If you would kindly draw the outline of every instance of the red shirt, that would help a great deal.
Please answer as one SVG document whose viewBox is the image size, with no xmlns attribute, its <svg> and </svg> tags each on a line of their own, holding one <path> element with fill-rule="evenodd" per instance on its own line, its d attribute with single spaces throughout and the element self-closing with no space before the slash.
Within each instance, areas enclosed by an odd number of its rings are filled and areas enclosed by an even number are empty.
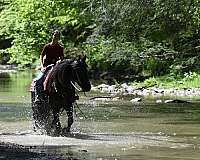
<svg viewBox="0 0 200 160">
<path fill-rule="evenodd" d="M 48 66 L 50 64 L 55 64 L 57 60 L 58 62 L 59 58 L 60 57 L 64 57 L 64 48 L 58 44 L 57 45 L 53 45 L 50 43 L 49 43 L 45 45 L 41 54 L 42 54 L 42 57 L 46 56 L 46 58 L 45 58 L 43 66 Z"/>
</svg>

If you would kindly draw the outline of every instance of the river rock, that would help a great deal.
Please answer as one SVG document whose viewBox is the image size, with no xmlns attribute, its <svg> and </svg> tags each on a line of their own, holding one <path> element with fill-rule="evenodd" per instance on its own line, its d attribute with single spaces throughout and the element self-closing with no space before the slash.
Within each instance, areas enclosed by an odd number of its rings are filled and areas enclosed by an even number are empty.
<svg viewBox="0 0 200 160">
<path fill-rule="evenodd" d="M 112 86 L 108 86 L 108 92 L 110 93 L 114 93 L 115 91 L 116 85 L 110 85 Z"/>
<path fill-rule="evenodd" d="M 124 95 L 141 96 L 145 97 L 150 96 L 156 97 L 169 96 L 174 96 L 181 97 L 188 96 L 186 97 L 200 96 L 200 88 L 190 89 L 179 89 L 175 88 L 165 89 L 153 87 L 154 88 L 139 88 L 139 89 L 132 85 L 128 85 L 127 83 L 124 83 L 120 85 L 112 85 L 102 84 L 95 87 L 93 86 L 91 90 L 94 91 L 98 91 L 102 93 L 109 93 L 116 96 L 119 95 Z M 178 103 L 180 102 L 175 102 L 173 99 L 174 103 Z M 168 101 L 167 103 L 169 103 Z"/>
<path fill-rule="evenodd" d="M 190 103 L 188 101 L 176 99 L 174 100 L 165 100 L 164 103 Z"/>
<path fill-rule="evenodd" d="M 133 103 L 137 102 L 141 102 L 143 100 L 141 98 L 137 97 L 137 98 L 132 99 L 129 101 Z"/>
<path fill-rule="evenodd" d="M 158 99 L 157 101 L 156 99 L 156 103 L 162 103 L 162 100 Z"/>
</svg>

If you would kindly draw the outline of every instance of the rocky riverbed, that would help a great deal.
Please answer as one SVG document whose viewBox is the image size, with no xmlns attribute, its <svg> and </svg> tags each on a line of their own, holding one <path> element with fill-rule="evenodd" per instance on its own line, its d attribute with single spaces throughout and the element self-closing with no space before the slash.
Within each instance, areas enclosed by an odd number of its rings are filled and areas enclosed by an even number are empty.
<svg viewBox="0 0 200 160">
<path fill-rule="evenodd" d="M 173 97 L 165 102 L 170 102 L 173 100 L 177 100 L 177 98 L 188 97 L 186 98 L 191 98 L 200 96 L 200 88 L 187 88 L 183 89 L 171 88 L 168 89 L 164 88 L 150 87 L 152 88 L 139 88 L 133 85 L 129 85 L 128 83 L 122 83 L 124 84 L 111 85 L 105 84 L 101 84 L 96 86 L 92 86 L 92 91 L 109 94 L 109 98 L 108 96 L 107 99 L 117 100 L 120 99 L 121 96 L 125 96 L 134 97 L 130 100 L 133 102 L 138 102 L 147 97 L 152 97 L 157 98 L 157 101 L 156 102 L 158 103 L 163 102 L 158 98 L 163 97 Z M 13 72 L 17 72 L 17 66 L 15 65 L 0 65 L 0 73 L 6 73 Z M 103 100 L 102 98 L 101 96 L 101 100 Z M 175 101 L 178 102 L 180 101 Z"/>
<path fill-rule="evenodd" d="M 138 87 L 131 85 L 126 84 L 128 83 L 122 83 L 124 84 L 116 85 L 112 85 L 102 84 L 95 86 L 92 87 L 92 91 L 100 92 L 102 93 L 106 93 L 110 94 L 111 98 L 118 99 L 115 97 L 122 96 L 131 96 L 135 98 L 131 99 L 132 102 L 136 102 L 141 101 L 141 96 L 142 98 L 147 97 L 154 97 L 158 99 L 156 102 L 158 103 L 162 101 L 159 100 L 160 97 L 172 97 L 172 99 L 168 99 L 168 100 L 164 102 L 168 103 L 172 102 L 172 100 L 177 103 L 181 102 L 182 101 L 177 101 L 177 98 L 186 97 L 190 98 L 200 96 L 200 88 L 188 89 L 190 88 L 184 89 L 180 89 L 172 88 L 168 89 L 162 88 L 153 87 L 149 88 L 136 88 Z"/>
<path fill-rule="evenodd" d="M 12 72 L 16 72 L 17 68 L 17 66 L 15 65 L 0 65 L 0 73 L 7 73 Z"/>
</svg>

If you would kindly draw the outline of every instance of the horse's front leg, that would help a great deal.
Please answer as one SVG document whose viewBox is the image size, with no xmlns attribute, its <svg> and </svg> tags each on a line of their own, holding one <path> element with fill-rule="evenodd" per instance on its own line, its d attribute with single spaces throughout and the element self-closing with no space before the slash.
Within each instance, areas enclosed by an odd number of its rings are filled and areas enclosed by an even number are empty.
<svg viewBox="0 0 200 160">
<path fill-rule="evenodd" d="M 62 134 L 69 133 L 72 125 L 74 121 L 73 114 L 73 106 L 71 102 L 70 105 L 69 103 L 66 107 L 68 108 L 65 108 L 66 112 L 67 112 L 68 120 L 68 125 L 65 129 L 64 127 L 62 131 L 64 133 Z"/>
</svg>

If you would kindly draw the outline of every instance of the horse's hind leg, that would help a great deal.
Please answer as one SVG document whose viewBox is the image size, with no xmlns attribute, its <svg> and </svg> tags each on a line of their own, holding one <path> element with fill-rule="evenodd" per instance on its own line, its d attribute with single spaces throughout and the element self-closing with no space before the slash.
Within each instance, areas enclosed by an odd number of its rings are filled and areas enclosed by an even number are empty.
<svg viewBox="0 0 200 160">
<path fill-rule="evenodd" d="M 53 110 L 53 119 L 52 124 L 53 134 L 52 132 L 53 136 L 59 136 L 61 132 L 61 124 L 59 118 L 59 110 L 57 109 L 55 110 Z"/>
<path fill-rule="evenodd" d="M 68 125 L 65 129 L 64 127 L 62 131 L 64 133 L 66 133 L 70 132 L 71 126 L 72 125 L 74 121 L 73 114 L 73 105 L 72 104 L 68 104 L 67 108 L 65 109 L 67 113 L 68 119 Z"/>
</svg>

